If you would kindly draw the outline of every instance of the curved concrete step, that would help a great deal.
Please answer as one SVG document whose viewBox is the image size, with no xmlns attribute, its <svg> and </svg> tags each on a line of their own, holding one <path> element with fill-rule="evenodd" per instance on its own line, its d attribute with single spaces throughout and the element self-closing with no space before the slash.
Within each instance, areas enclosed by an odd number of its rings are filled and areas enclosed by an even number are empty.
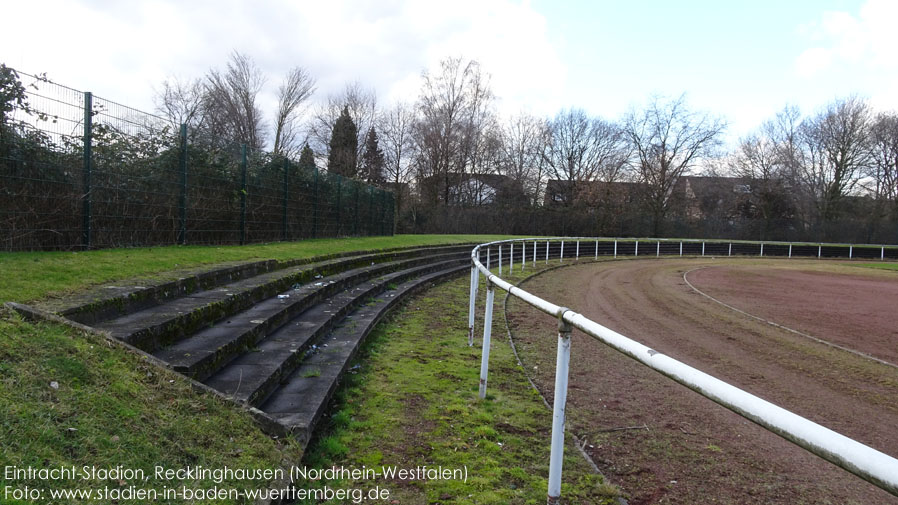
<svg viewBox="0 0 898 505">
<path fill-rule="evenodd" d="M 375 296 L 385 292 L 391 284 L 402 283 L 410 279 L 449 268 L 462 266 L 467 263 L 463 257 L 394 272 L 373 280 L 364 282 L 337 294 L 308 309 L 293 320 L 258 343 L 256 348 L 236 358 L 227 365 L 204 381 L 209 386 L 241 402 L 256 405 L 263 401 L 277 387 L 281 380 L 292 372 L 301 362 L 306 351 L 349 313 L 359 306 L 373 301 Z"/>
<path fill-rule="evenodd" d="M 199 380 L 204 380 L 237 355 L 251 348 L 266 335 L 271 333 L 310 307 L 323 300 L 368 279 L 391 272 L 447 259 L 459 258 L 458 253 L 448 253 L 408 259 L 357 268 L 315 280 L 302 286 L 296 286 L 226 318 L 170 345 L 154 351 L 153 355 L 170 364 L 174 370 Z"/>
<path fill-rule="evenodd" d="M 318 277 L 333 275 L 349 269 L 371 266 L 404 258 L 427 257 L 435 253 L 458 254 L 459 248 L 420 248 L 410 250 L 379 254 L 370 254 L 324 261 L 311 264 L 268 272 L 214 288 L 197 292 L 94 324 L 94 327 L 107 331 L 113 336 L 147 352 L 151 352 L 196 332 L 202 328 L 252 306 L 261 301 L 274 296 L 297 284 L 306 284 Z"/>
<path fill-rule="evenodd" d="M 302 444 L 307 444 L 340 379 L 358 350 L 361 343 L 380 321 L 396 304 L 399 300 L 415 291 L 451 276 L 466 272 L 470 267 L 466 264 L 449 267 L 399 284 L 396 289 L 377 297 L 370 303 L 356 309 L 345 318 L 344 322 L 322 340 L 316 351 L 305 356 L 302 362 L 267 399 L 259 408 L 282 426 L 284 431 L 293 434 Z"/>
</svg>

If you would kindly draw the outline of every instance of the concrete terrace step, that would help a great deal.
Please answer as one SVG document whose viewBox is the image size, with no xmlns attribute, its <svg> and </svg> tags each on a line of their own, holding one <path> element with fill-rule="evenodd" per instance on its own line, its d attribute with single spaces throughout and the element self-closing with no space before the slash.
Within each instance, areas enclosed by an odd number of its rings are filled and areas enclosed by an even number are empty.
<svg viewBox="0 0 898 505">
<path fill-rule="evenodd" d="M 168 362 L 174 370 L 199 380 L 204 380 L 237 355 L 251 348 L 258 341 L 313 305 L 345 289 L 376 276 L 390 272 L 446 259 L 460 258 L 459 253 L 448 253 L 402 260 L 354 269 L 318 279 L 305 285 L 292 288 L 238 313 L 233 314 L 214 325 L 201 329 L 192 335 L 153 352 L 154 356 Z"/>
<path fill-rule="evenodd" d="M 307 444 L 342 375 L 363 341 L 381 319 L 400 299 L 416 290 L 448 277 L 467 270 L 467 264 L 447 268 L 401 283 L 396 289 L 375 298 L 373 302 L 358 308 L 346 317 L 343 323 L 322 340 L 314 353 L 309 353 L 298 366 L 269 397 L 259 408 L 282 426 L 285 432 L 292 433 L 302 444 Z"/>
<path fill-rule="evenodd" d="M 390 273 L 372 281 L 364 282 L 329 298 L 307 310 L 291 322 L 262 340 L 255 349 L 241 355 L 206 380 L 206 384 L 238 401 L 256 405 L 264 400 L 278 387 L 279 383 L 299 365 L 307 349 L 321 338 L 347 314 L 359 306 L 373 301 L 374 297 L 384 292 L 390 284 L 398 283 L 436 271 L 465 265 L 466 258 L 451 259 Z"/>
<path fill-rule="evenodd" d="M 296 284 L 305 284 L 320 276 L 327 276 L 350 269 L 373 265 L 398 259 L 419 257 L 426 258 L 435 253 L 454 254 L 464 254 L 465 247 L 447 247 L 443 248 L 423 248 L 379 254 L 371 254 L 328 260 L 296 267 L 274 270 L 210 289 L 200 291 L 134 312 L 96 323 L 94 327 L 108 331 L 111 335 L 148 352 L 152 352 L 168 344 L 198 331 L 202 328 L 284 291 Z"/>
</svg>

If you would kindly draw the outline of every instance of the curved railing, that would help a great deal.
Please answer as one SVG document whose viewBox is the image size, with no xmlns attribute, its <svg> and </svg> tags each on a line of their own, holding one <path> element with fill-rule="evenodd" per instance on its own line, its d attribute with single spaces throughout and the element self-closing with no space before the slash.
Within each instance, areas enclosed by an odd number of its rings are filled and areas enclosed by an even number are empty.
<svg viewBox="0 0 898 505">
<path fill-rule="evenodd" d="M 490 261 L 496 261 L 501 276 L 503 268 L 503 247 L 507 267 L 513 269 L 520 254 L 522 268 L 532 262 L 581 257 L 581 244 L 585 255 L 602 256 L 617 256 L 631 251 L 638 256 L 642 242 L 644 256 L 684 255 L 684 245 L 686 255 L 698 254 L 695 250 L 700 244 L 702 256 L 707 254 L 712 244 L 717 255 L 733 255 L 733 245 L 739 254 L 766 255 L 772 255 L 793 257 L 793 253 L 802 252 L 801 256 L 858 258 L 858 251 L 864 250 L 863 257 L 882 259 L 898 257 L 897 246 L 765 242 L 743 242 L 649 239 L 566 238 L 517 239 L 491 242 L 476 246 L 472 252 L 469 316 L 469 345 L 473 345 L 476 295 L 481 274 L 485 276 L 487 286 L 480 382 L 480 397 L 484 399 L 486 393 L 494 295 L 497 288 L 558 319 L 559 323 L 548 490 L 548 504 L 556 504 L 560 497 L 562 461 L 571 330 L 575 328 L 782 437 L 893 494 L 898 496 L 898 460 L 890 456 L 795 414 L 628 338 L 576 312 L 543 299 L 509 283 L 490 271 Z M 827 254 L 834 250 L 847 250 L 847 255 Z M 773 254 L 772 248 L 783 254 Z M 569 250 L 565 256 L 565 242 Z"/>
</svg>

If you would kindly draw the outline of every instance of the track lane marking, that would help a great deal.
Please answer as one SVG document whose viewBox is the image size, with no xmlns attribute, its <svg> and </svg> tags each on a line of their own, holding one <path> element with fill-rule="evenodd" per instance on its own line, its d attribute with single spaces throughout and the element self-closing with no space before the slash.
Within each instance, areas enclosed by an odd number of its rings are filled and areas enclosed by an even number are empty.
<svg viewBox="0 0 898 505">
<path fill-rule="evenodd" d="M 752 314 L 737 308 L 713 297 L 697 288 L 688 280 L 687 275 L 695 271 L 714 267 L 712 266 L 701 266 L 689 270 L 683 273 L 683 280 L 692 290 L 708 299 L 742 315 L 752 318 L 778 328 L 806 338 L 816 342 L 822 344 L 871 360 L 878 363 L 898 369 L 898 365 L 882 359 L 880 359 L 866 353 L 836 344 L 828 341 L 802 332 Z"/>
</svg>

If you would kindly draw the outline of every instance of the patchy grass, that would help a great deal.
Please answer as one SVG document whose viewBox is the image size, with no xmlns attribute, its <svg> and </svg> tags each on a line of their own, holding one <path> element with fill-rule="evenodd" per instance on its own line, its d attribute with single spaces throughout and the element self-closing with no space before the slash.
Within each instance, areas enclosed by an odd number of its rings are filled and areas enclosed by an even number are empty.
<svg viewBox="0 0 898 505">
<path fill-rule="evenodd" d="M 360 250 L 375 250 L 420 245 L 436 245 L 488 241 L 511 237 L 486 235 L 395 235 L 397 236 L 319 239 L 240 246 L 177 246 L 102 250 L 82 252 L 12 252 L 0 253 L 0 273 L 5 281 L 0 286 L 0 301 L 27 302 L 53 295 L 60 295 L 108 281 L 150 276 L 173 270 L 180 270 L 226 262 L 271 259 L 284 260 Z"/>
<path fill-rule="evenodd" d="M 356 374 L 349 374 L 336 395 L 331 414 L 305 455 L 304 464 L 316 468 L 329 468 L 334 465 L 350 468 L 423 467 L 467 470 L 467 480 L 407 480 L 378 478 L 372 480 L 299 483 L 303 486 L 370 489 L 376 486 L 390 490 L 391 503 L 438 504 L 545 504 L 552 414 L 526 380 L 508 345 L 502 317 L 501 295 L 496 300 L 487 400 L 478 399 L 481 347 L 467 347 L 468 277 L 432 289 L 408 301 L 388 322 L 378 326 L 365 345 L 357 364 Z M 570 441 L 565 451 L 563 496 L 566 503 L 612 503 L 618 491 L 593 472 Z M 481 285 L 478 318 L 482 324 L 484 289 Z"/>
<path fill-rule="evenodd" d="M 898 262 L 876 262 L 874 263 L 861 263 L 853 264 L 856 266 L 885 270 L 898 271 Z"/>
<path fill-rule="evenodd" d="M 0 488 L 48 488 L 81 489 L 105 487 L 124 489 L 130 486 L 161 491 L 164 485 L 211 488 L 217 484 L 207 479 L 158 481 L 152 472 L 157 465 L 171 470 L 189 466 L 273 469 L 299 461 L 302 452 L 298 444 L 273 440 L 258 429 L 248 414 L 212 395 L 195 392 L 181 376 L 156 367 L 94 335 L 85 334 L 58 324 L 26 322 L 5 309 L 0 316 L 0 460 L 5 465 L 38 468 L 57 468 L 61 466 L 143 469 L 149 477 L 148 481 L 111 478 L 98 481 L 65 480 L 48 482 L 37 479 L 5 481 L 0 473 Z M 218 487 L 266 487 L 266 481 L 226 481 Z M 156 499 L 147 502 L 184 503 L 183 499 Z M 58 500 L 52 503 L 84 503 L 88 500 Z M 214 503 L 245 503 L 241 500 L 222 500 Z M 0 503 L 17 503 L 2 495 Z M 26 503 L 51 503 L 48 498 Z"/>
</svg>

